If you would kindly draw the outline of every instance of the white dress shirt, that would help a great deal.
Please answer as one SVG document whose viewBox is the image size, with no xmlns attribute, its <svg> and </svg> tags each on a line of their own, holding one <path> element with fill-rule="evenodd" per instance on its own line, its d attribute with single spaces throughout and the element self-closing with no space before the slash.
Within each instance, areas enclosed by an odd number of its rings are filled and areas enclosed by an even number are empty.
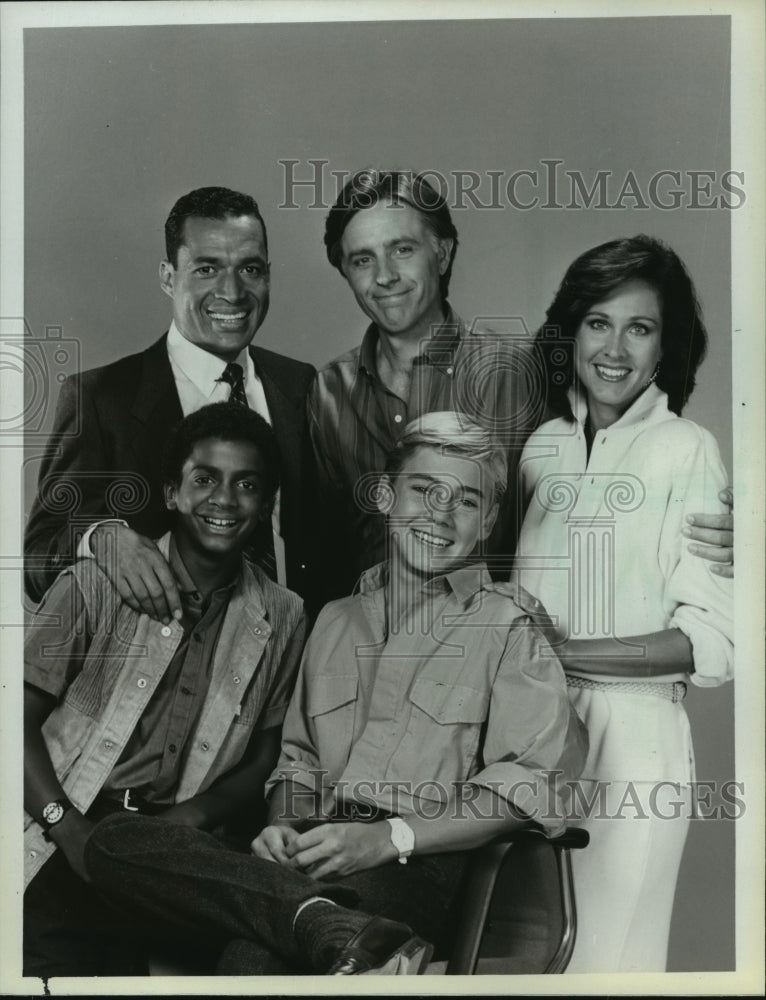
<svg viewBox="0 0 766 1000">
<path fill-rule="evenodd" d="M 231 392 L 231 385 L 220 380 L 227 362 L 186 339 L 173 321 L 170 326 L 167 341 L 168 356 L 183 415 L 185 417 L 206 405 L 229 400 Z M 271 419 L 262 382 L 257 374 L 249 350 L 245 347 L 235 361 L 243 368 L 245 393 L 250 407 L 271 425 Z M 275 500 L 272 518 L 273 539 L 278 581 L 283 586 L 286 581 L 285 549 L 280 527 L 280 494 L 278 490 Z M 81 557 L 91 556 L 90 536 L 100 521 L 92 525 L 82 537 L 77 554 Z"/>
<path fill-rule="evenodd" d="M 219 381 L 228 363 L 184 338 L 173 321 L 170 326 L 167 343 L 168 355 L 184 417 L 208 404 L 228 401 L 232 388 L 228 383 Z M 256 372 L 249 352 L 246 347 L 235 360 L 243 369 L 245 391 L 249 406 L 271 425 L 271 420 L 262 383 Z"/>
</svg>

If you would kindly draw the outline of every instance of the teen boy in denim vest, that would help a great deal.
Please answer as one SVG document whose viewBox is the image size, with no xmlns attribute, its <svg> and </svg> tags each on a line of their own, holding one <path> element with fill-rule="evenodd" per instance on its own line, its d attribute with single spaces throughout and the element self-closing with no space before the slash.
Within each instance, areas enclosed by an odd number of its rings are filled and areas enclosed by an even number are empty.
<svg viewBox="0 0 766 1000">
<path fill-rule="evenodd" d="M 182 585 L 183 618 L 165 625 L 125 604 L 94 560 L 83 560 L 63 572 L 52 585 L 27 632 L 25 652 L 25 874 L 26 878 L 24 950 L 26 975 L 121 974 L 145 970 L 129 948 L 130 926 L 87 885 L 82 850 L 96 820 L 113 811 L 160 816 L 167 822 L 206 830 L 255 808 L 278 754 L 280 729 L 304 643 L 306 624 L 301 600 L 242 557 L 243 548 L 259 524 L 268 523 L 279 480 L 279 453 L 273 431 L 257 413 L 235 404 L 223 403 L 202 408 L 179 423 L 169 442 L 164 503 L 174 515 L 173 529 L 157 542 Z"/>
</svg>

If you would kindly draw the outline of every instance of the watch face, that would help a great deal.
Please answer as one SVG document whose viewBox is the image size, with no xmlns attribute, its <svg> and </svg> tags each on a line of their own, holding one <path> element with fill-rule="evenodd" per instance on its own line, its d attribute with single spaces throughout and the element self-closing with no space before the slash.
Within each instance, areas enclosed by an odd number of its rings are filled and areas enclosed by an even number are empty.
<svg viewBox="0 0 766 1000">
<path fill-rule="evenodd" d="M 49 803 L 44 807 L 42 815 L 46 823 L 53 825 L 59 822 L 63 816 L 64 812 L 64 807 L 60 802 L 55 801 L 50 803 Z"/>
<path fill-rule="evenodd" d="M 411 829 L 405 822 L 400 819 L 393 819 L 389 821 L 391 828 L 390 838 L 393 845 L 397 850 L 402 858 L 408 856 L 413 853 L 414 841 L 414 835 Z"/>
</svg>

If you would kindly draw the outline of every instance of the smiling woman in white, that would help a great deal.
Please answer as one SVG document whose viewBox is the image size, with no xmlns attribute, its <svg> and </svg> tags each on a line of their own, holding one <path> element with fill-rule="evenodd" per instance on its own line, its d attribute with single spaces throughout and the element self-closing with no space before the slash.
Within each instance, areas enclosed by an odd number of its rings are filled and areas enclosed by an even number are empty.
<svg viewBox="0 0 766 1000">
<path fill-rule="evenodd" d="M 691 281 L 676 254 L 657 240 L 641 236 L 607 243 L 585 253 L 570 266 L 538 336 L 552 408 L 562 416 L 543 425 L 529 438 L 521 462 L 527 509 L 517 553 L 520 583 L 543 601 L 561 641 L 555 648 L 566 671 L 571 699 L 589 731 L 590 753 L 572 806 L 592 836 L 589 848 L 574 859 L 578 907 L 578 938 L 568 972 L 664 971 L 675 886 L 688 828 L 694 761 L 688 722 L 682 702 L 688 682 L 712 687 L 732 678 L 732 584 L 690 553 L 683 532 L 689 512 L 726 510 L 717 497 L 727 480 L 715 440 L 707 431 L 679 415 L 691 391 L 707 338 Z"/>
</svg>

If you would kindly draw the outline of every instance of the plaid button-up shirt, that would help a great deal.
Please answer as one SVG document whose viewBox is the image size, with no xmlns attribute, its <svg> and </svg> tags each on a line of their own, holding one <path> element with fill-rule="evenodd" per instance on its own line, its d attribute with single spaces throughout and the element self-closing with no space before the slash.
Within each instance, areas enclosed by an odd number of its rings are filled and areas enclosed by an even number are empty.
<svg viewBox="0 0 766 1000">
<path fill-rule="evenodd" d="M 318 372 L 308 399 L 309 426 L 319 471 L 325 600 L 349 593 L 363 570 L 385 558 L 385 523 L 374 504 L 374 485 L 404 429 L 411 420 L 429 412 L 452 410 L 464 414 L 495 433 L 509 450 L 508 490 L 495 527 L 483 551 L 493 571 L 508 573 L 518 531 L 517 515 L 518 503 L 517 468 L 524 442 L 543 417 L 545 404 L 528 334 L 469 332 L 462 321 L 448 306 L 444 325 L 435 329 L 414 363 L 409 396 L 405 401 L 385 386 L 378 375 L 376 357 L 379 330 L 371 323 L 360 346 L 335 359 Z"/>
</svg>

